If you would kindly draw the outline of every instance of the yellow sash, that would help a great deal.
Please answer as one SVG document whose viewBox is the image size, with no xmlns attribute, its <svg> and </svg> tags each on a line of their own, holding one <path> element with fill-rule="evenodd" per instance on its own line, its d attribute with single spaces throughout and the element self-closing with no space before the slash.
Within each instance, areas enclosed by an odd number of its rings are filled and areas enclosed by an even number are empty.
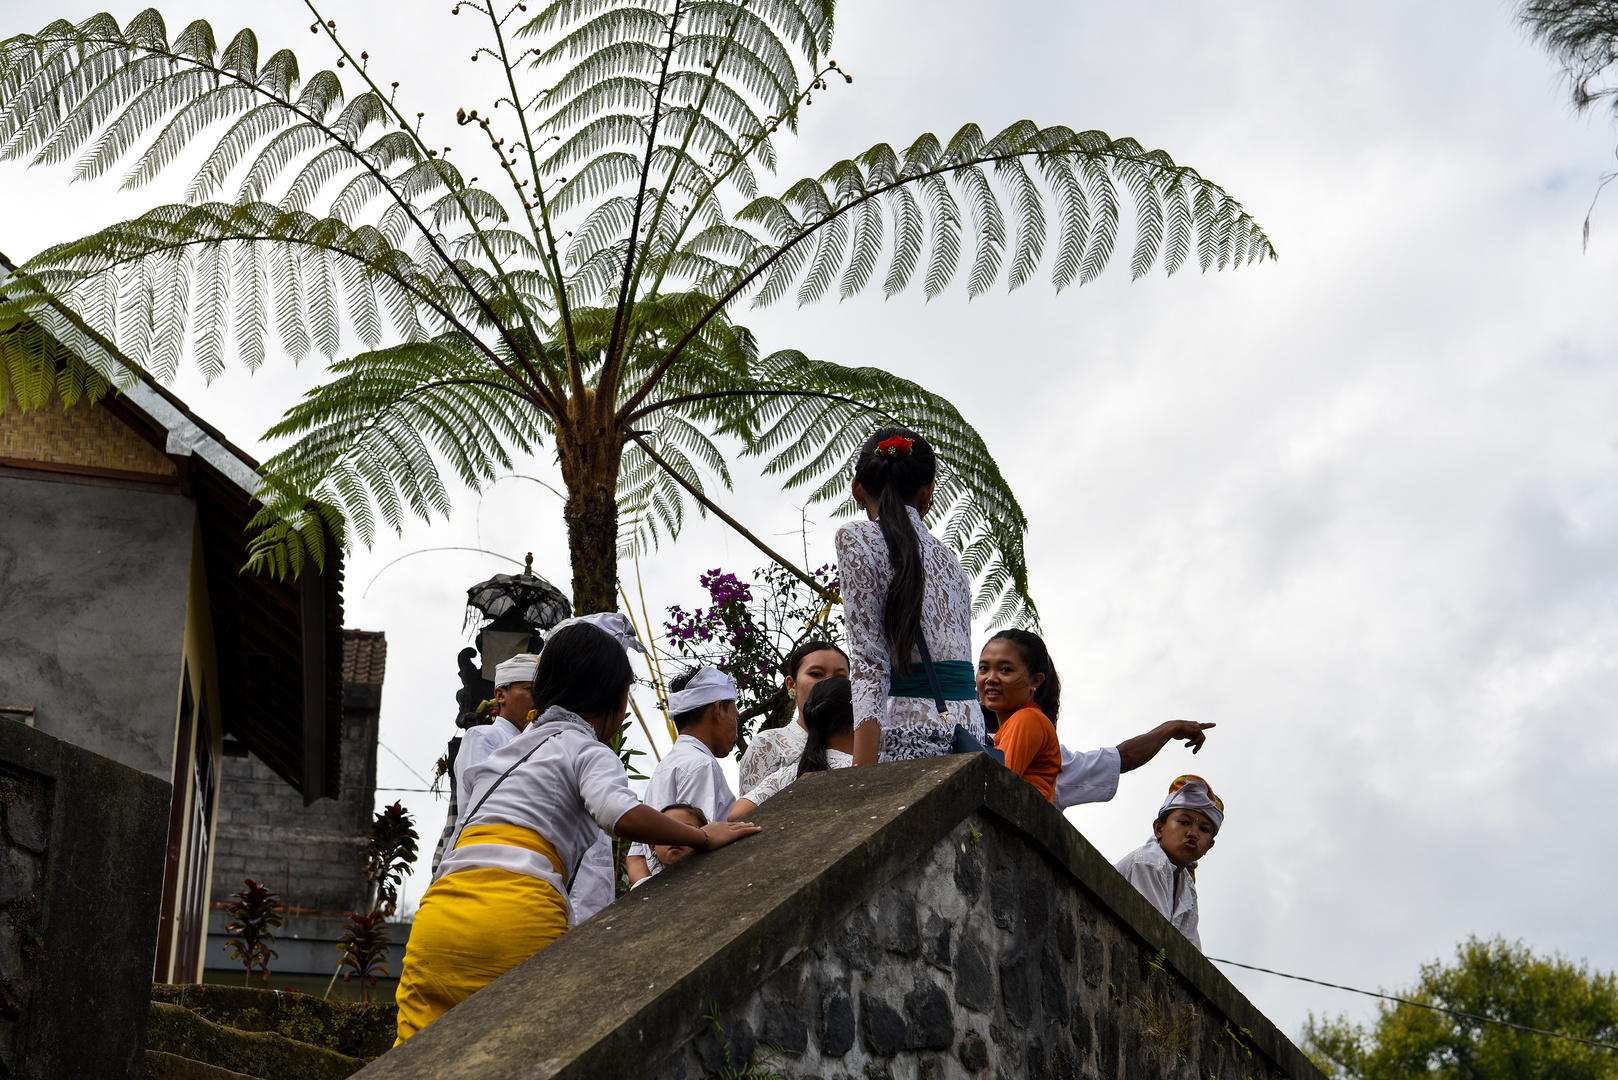
<svg viewBox="0 0 1618 1080">
<path fill-rule="evenodd" d="M 519 847 L 545 856 L 566 885 L 568 881 L 568 872 L 559 854 L 549 841 L 532 829 L 520 826 L 505 824 L 490 824 L 466 827 L 455 844 L 456 849 L 477 844 L 490 844 Z"/>
</svg>

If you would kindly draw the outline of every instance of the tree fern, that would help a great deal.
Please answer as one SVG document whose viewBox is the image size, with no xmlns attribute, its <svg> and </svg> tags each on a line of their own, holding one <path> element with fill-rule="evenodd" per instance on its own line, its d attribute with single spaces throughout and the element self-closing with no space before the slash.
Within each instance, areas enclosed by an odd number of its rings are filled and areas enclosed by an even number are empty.
<svg viewBox="0 0 1618 1080">
<path fill-rule="evenodd" d="M 478 59 L 499 64 L 500 96 L 455 116 L 476 149 L 429 146 L 413 113 L 311 2 L 312 28 L 336 67 L 310 69 L 289 49 L 266 52 L 251 29 L 226 37 L 199 19 L 172 35 L 155 9 L 120 25 L 107 14 L 0 42 L 0 156 L 142 187 L 195 160 L 181 201 L 37 254 L 7 285 L 0 312 L 0 371 L 25 407 L 43 401 L 58 371 L 74 371 L 74 392 L 92 395 L 143 370 L 165 378 L 189 355 L 209 378 L 234 361 L 256 369 L 274 346 L 294 359 L 322 356 L 332 375 L 270 432 L 289 446 L 267 465 L 253 566 L 292 574 L 336 541 L 370 543 L 377 527 L 449 513 L 448 476 L 477 487 L 549 438 L 565 478 L 576 603 L 585 610 L 613 606 L 620 513 L 629 521 L 625 551 L 679 535 L 690 505 L 720 513 L 711 492 L 730 488 L 725 438 L 786 486 L 845 508 L 852 457 L 862 435 L 877 423 L 905 422 L 936 443 L 942 467 L 934 519 L 978 581 L 977 610 L 999 622 L 1035 623 L 1023 543 L 1028 521 L 977 432 L 948 401 L 888 372 L 812 361 L 791 349 L 763 356 L 734 312 L 792 297 L 801 304 L 878 288 L 891 297 L 918 283 L 929 300 L 956 284 L 973 297 L 1001 283 L 1016 290 L 1046 272 L 1057 291 L 1094 280 L 1127 242 L 1131 274 L 1220 269 L 1275 257 L 1264 231 L 1226 192 L 1164 153 L 1104 133 L 1021 121 L 991 135 L 973 124 L 863 151 L 766 195 L 781 132 L 795 132 L 813 96 L 848 78 L 828 56 L 833 34 L 832 0 L 566 0 L 506 10 L 463 0 L 454 12 L 484 25 Z M 475 151 L 489 183 L 467 177 L 459 163 Z M 42 344 L 56 334 L 82 361 Z M 1134 234 L 1120 238 L 1126 205 Z"/>
</svg>

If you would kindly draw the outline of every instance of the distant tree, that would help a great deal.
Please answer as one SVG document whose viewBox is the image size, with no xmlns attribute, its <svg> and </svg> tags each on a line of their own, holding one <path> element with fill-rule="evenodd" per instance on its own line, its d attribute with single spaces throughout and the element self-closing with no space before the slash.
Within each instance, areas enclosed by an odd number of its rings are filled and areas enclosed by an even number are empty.
<svg viewBox="0 0 1618 1080">
<path fill-rule="evenodd" d="M 234 894 L 227 908 L 228 920 L 224 928 L 226 934 L 233 935 L 226 943 L 233 959 L 245 964 L 244 985 L 248 985 L 253 967 L 259 967 L 263 980 L 268 981 L 270 958 L 278 958 L 278 953 L 272 947 L 275 940 L 272 931 L 282 924 L 281 908 L 275 895 L 268 887 L 249 878 L 244 880 L 245 889 Z"/>
<path fill-rule="evenodd" d="M 200 19 L 171 34 L 159 12 L 57 23 L 0 43 L 0 158 L 75 163 L 76 180 L 124 169 L 126 188 L 194 167 L 182 201 L 37 254 L 7 283 L 0 327 L 32 317 L 70 346 L 64 358 L 0 341 L 0 379 L 9 365 L 25 407 L 47 399 L 60 363 L 99 363 L 103 379 L 173 374 L 186 346 L 209 378 L 234 354 L 251 370 L 275 338 L 294 356 L 349 354 L 269 434 L 296 441 L 268 463 L 251 565 L 284 574 L 321 558 L 331 539 L 370 542 L 378 524 L 449 513 L 446 471 L 476 488 L 548 441 L 562 477 L 576 611 L 614 610 L 620 549 L 677 534 L 690 504 L 718 513 L 706 489 L 732 483 L 722 441 L 732 439 L 786 487 L 847 506 L 853 450 L 873 427 L 900 421 L 931 439 L 942 464 L 932 518 L 979 584 L 975 604 L 998 622 L 1035 623 L 1024 552 L 1025 515 L 980 436 L 949 400 L 887 370 L 844 366 L 787 349 L 768 354 L 734 317 L 736 307 L 923 286 L 930 299 L 963 275 L 973 296 L 1004 280 L 1015 290 L 1048 265 L 1056 290 L 1094 280 L 1121 250 L 1137 278 L 1155 267 L 1220 269 L 1274 257 L 1266 233 L 1229 193 L 1163 152 L 1094 130 L 1020 120 L 994 134 L 969 122 L 950 134 L 870 147 L 768 195 L 761 182 L 815 95 L 849 78 L 831 58 L 834 0 L 536 0 L 536 4 L 459 0 L 451 12 L 477 21 L 482 41 L 470 58 L 493 77 L 447 99 L 404 105 L 398 82 L 369 71 L 370 55 L 307 0 L 318 59 L 263 48 L 250 28 L 226 37 Z M 421 123 L 427 112 L 461 124 L 456 153 Z M 418 4 L 393 4 L 388 14 L 425 32 Z M 1133 211 L 1133 244 L 1121 242 L 1123 211 Z"/>
<path fill-rule="evenodd" d="M 1317 1019 L 1311 1014 L 1304 1030 L 1304 1049 L 1322 1070 L 1337 1080 L 1615 1080 L 1618 1076 L 1618 1052 L 1404 1004 L 1383 1004 L 1372 1026 L 1354 1025 L 1344 1016 Z M 1454 964 L 1423 964 L 1417 986 L 1396 996 L 1460 1012 L 1600 1042 L 1618 1044 L 1618 978 L 1556 956 L 1540 957 L 1520 942 L 1472 937 L 1458 947 Z"/>
<path fill-rule="evenodd" d="M 1519 8 L 1518 19 L 1534 39 L 1561 63 L 1569 80 L 1572 101 L 1580 113 L 1604 104 L 1618 116 L 1618 77 L 1613 72 L 1618 60 L 1618 3 L 1613 0 L 1525 0 Z M 1588 243 L 1591 219 L 1588 214 L 1584 224 L 1584 238 Z M 1601 181 L 1602 188 L 1618 174 L 1609 172 Z"/>
</svg>

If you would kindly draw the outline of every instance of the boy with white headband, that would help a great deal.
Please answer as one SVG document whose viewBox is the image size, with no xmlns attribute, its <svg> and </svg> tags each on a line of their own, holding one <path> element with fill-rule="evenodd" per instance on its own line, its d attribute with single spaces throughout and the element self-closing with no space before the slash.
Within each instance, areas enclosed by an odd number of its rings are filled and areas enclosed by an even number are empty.
<svg viewBox="0 0 1618 1080">
<path fill-rule="evenodd" d="M 519 653 L 497 665 L 495 676 L 495 702 L 498 714 L 492 723 L 466 729 L 454 764 L 452 794 L 464 791 L 465 770 L 471 765 L 481 761 L 516 737 L 529 724 L 528 715 L 532 708 L 531 692 L 538 662 L 537 654 Z"/>
<path fill-rule="evenodd" d="M 1224 807 L 1203 778 L 1187 774 L 1176 779 L 1170 786 L 1169 793 L 1154 824 L 1154 837 L 1119 861 L 1115 868 L 1201 952 L 1195 872 L 1201 858 L 1211 850 L 1223 821 Z"/>
<path fill-rule="evenodd" d="M 459 816 L 466 808 L 464 778 L 467 769 L 507 744 L 527 726 L 532 704 L 531 692 L 539 658 L 533 653 L 519 653 L 497 665 L 494 679 L 496 715 L 493 721 L 466 729 L 461 737 L 450 774 L 449 804 L 445 828 L 433 856 L 432 869 L 435 876 L 447 848 L 459 824 Z"/>
<path fill-rule="evenodd" d="M 699 807 L 710 821 L 725 821 L 735 799 L 717 758 L 733 751 L 738 737 L 737 691 L 734 679 L 716 668 L 704 665 L 670 682 L 669 713 L 679 735 L 673 747 L 654 769 L 642 802 L 655 808 L 681 803 Z M 632 846 L 625 865 L 632 885 L 653 873 L 647 859 L 651 848 L 639 843 Z"/>
</svg>

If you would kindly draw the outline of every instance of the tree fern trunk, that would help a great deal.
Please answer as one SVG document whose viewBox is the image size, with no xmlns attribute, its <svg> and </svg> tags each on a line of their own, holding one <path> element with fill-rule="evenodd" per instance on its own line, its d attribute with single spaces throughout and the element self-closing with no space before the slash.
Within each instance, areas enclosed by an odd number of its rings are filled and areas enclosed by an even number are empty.
<svg viewBox="0 0 1618 1080">
<path fill-rule="evenodd" d="M 570 402 L 570 423 L 558 429 L 558 455 L 568 495 L 565 513 L 573 581 L 573 599 L 575 615 L 616 610 L 618 518 L 616 487 L 622 443 L 609 429 L 591 429 L 591 390 L 584 403 Z"/>
</svg>

